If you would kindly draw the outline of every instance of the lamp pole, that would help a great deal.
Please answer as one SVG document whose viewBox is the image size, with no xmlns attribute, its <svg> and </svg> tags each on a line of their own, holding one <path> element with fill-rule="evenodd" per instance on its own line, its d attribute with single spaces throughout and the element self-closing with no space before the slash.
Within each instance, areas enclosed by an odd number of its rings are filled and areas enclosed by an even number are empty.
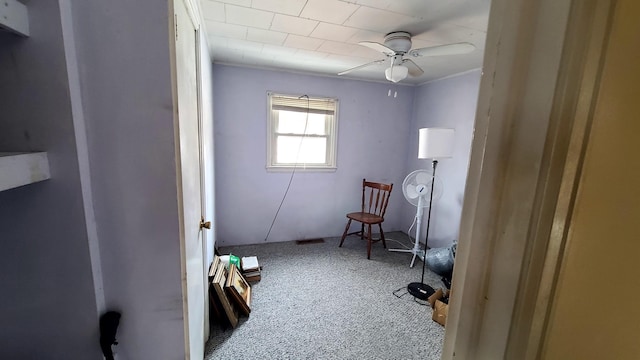
<svg viewBox="0 0 640 360">
<path fill-rule="evenodd" d="M 432 164 L 432 174 L 430 194 L 429 208 L 428 212 L 426 233 L 425 238 L 425 247 L 423 261 L 422 274 L 420 283 L 415 282 L 408 284 L 407 291 L 413 296 L 418 299 L 425 300 L 436 291 L 430 286 L 424 283 L 424 277 L 426 266 L 426 257 L 429 233 L 430 221 L 433 197 L 435 178 L 435 174 L 438 161 L 433 159 Z"/>
</svg>

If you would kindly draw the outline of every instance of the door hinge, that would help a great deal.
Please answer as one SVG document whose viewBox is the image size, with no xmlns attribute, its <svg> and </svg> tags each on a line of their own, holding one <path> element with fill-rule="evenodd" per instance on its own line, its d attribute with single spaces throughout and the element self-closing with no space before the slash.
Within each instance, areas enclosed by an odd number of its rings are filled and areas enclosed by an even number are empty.
<svg viewBox="0 0 640 360">
<path fill-rule="evenodd" d="M 179 40 L 178 39 L 178 21 L 177 14 L 174 14 L 175 33 L 175 41 Z"/>
</svg>

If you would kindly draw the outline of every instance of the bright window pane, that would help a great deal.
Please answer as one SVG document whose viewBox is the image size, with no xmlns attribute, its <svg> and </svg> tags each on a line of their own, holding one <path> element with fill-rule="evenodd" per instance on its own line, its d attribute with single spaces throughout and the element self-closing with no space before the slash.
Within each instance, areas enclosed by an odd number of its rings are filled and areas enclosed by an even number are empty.
<svg viewBox="0 0 640 360">
<path fill-rule="evenodd" d="M 322 164 L 326 163 L 326 138 L 313 138 L 297 136 L 277 136 L 277 163 L 286 164 L 296 163 L 317 164 Z M 300 147 L 300 141 L 302 141 L 302 145 Z"/>
<path fill-rule="evenodd" d="M 326 116 L 322 114 L 315 114 L 311 113 L 309 114 L 300 112 L 286 111 L 279 111 L 278 118 L 278 125 L 276 132 L 280 133 L 297 134 L 303 134 L 305 129 L 305 123 L 308 115 L 308 123 L 307 125 L 306 134 L 322 135 L 326 135 L 325 120 Z"/>
</svg>

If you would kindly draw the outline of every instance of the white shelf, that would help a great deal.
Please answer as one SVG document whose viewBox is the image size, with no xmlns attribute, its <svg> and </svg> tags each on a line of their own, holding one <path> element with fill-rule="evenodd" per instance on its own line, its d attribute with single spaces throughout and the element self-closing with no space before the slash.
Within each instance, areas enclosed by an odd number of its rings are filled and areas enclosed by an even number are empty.
<svg viewBox="0 0 640 360">
<path fill-rule="evenodd" d="M 21 186 L 49 179 L 50 173 L 47 152 L 27 153 L 4 153 L 0 152 L 0 191 L 2 191 Z"/>
<path fill-rule="evenodd" d="M 29 32 L 28 11 L 26 6 L 16 0 L 2 0 L 0 3 L 0 28 L 4 28 L 23 36 L 29 36 Z"/>
</svg>

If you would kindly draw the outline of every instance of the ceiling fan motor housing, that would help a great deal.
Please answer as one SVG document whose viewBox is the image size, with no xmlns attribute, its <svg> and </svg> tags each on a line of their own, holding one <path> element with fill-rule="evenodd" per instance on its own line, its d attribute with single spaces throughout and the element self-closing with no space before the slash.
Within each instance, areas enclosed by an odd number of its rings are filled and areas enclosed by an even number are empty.
<svg viewBox="0 0 640 360">
<path fill-rule="evenodd" d="M 411 34 L 407 32 L 398 31 L 396 32 L 392 32 L 386 35 L 384 41 L 384 45 L 393 50 L 398 54 L 404 54 L 410 50 L 412 45 L 411 38 Z"/>
</svg>

